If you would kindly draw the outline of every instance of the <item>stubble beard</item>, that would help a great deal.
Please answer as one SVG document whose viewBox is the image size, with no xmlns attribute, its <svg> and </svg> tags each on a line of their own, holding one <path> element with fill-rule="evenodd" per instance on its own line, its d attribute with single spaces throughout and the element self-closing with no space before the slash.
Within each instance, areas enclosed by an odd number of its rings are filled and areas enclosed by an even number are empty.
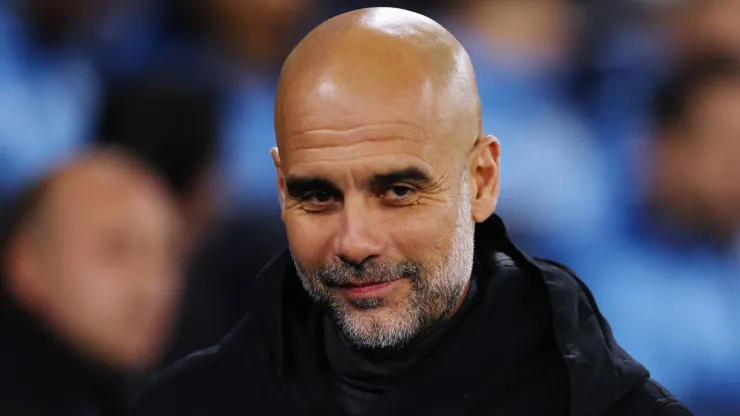
<svg viewBox="0 0 740 416">
<path fill-rule="evenodd" d="M 452 240 L 449 252 L 437 265 L 416 261 L 406 261 L 396 264 L 371 263 L 360 269 L 339 261 L 330 264 L 318 270 L 307 270 L 293 257 L 298 275 L 305 290 L 313 300 L 325 308 L 345 340 L 356 348 L 379 349 L 401 348 L 430 328 L 449 318 L 459 303 L 467 287 L 473 269 L 474 244 L 473 240 L 474 226 L 471 213 L 470 196 L 466 177 L 464 174 L 458 215 L 452 233 Z M 333 292 L 331 286 L 349 282 L 368 281 L 376 283 L 393 281 L 404 277 L 411 284 L 408 296 L 399 300 L 386 298 L 348 299 Z"/>
</svg>

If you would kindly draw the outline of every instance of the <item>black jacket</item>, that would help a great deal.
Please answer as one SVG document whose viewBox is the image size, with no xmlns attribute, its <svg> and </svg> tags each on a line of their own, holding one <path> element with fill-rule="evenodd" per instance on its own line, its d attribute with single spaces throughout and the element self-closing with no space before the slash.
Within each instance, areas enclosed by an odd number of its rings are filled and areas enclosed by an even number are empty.
<svg viewBox="0 0 740 416">
<path fill-rule="evenodd" d="M 162 368 L 169 365 L 191 353 L 216 344 L 235 327 L 248 310 L 248 295 L 253 279 L 267 262 L 286 244 L 286 238 L 279 215 L 273 216 L 269 215 L 251 214 L 227 219 L 213 227 L 192 262 L 188 266 L 186 291 L 174 342 L 162 363 Z"/>
<path fill-rule="evenodd" d="M 94 416 L 123 415 L 128 410 L 127 381 L 122 376 L 77 356 L 30 315 L 20 309 L 5 295 L 0 294 L 0 415 L 47 416 Z"/>
<path fill-rule="evenodd" d="M 496 215 L 476 229 L 477 294 L 464 317 L 389 390 L 368 409 L 366 415 L 556 415 L 589 416 L 689 415 L 693 414 L 650 377 L 648 372 L 617 345 L 589 290 L 570 270 L 556 263 L 529 258 L 512 244 L 501 221 Z M 338 415 L 346 414 L 330 394 L 326 384 L 327 360 L 320 336 L 321 314 L 303 291 L 287 252 L 283 253 L 263 270 L 255 282 L 250 315 L 219 345 L 182 360 L 160 375 L 137 403 L 134 415 Z"/>
</svg>

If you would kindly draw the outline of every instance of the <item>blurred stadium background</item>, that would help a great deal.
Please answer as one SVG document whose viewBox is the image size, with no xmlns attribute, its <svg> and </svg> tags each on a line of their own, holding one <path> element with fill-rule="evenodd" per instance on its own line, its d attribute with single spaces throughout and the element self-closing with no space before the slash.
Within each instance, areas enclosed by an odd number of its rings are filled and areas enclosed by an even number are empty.
<svg viewBox="0 0 740 416">
<path fill-rule="evenodd" d="M 177 193 L 187 224 L 187 238 L 192 250 L 188 271 L 188 289 L 178 333 L 166 363 L 219 340 L 237 321 L 246 308 L 249 279 L 285 243 L 269 150 L 274 142 L 272 115 L 276 81 L 281 62 L 300 37 L 315 24 L 335 14 L 364 6 L 395 6 L 425 13 L 449 28 L 467 48 L 476 67 L 483 104 L 485 132 L 498 136 L 502 146 L 502 186 L 499 212 L 521 245 L 539 257 L 553 257 L 573 267 L 591 286 L 620 343 L 699 415 L 740 415 L 740 91 L 740 0 L 441 0 L 435 1 L 277 0 L 0 0 L 0 201 L 8 201 L 26 186 L 88 147 L 103 142 L 126 146 L 158 169 Z"/>
</svg>

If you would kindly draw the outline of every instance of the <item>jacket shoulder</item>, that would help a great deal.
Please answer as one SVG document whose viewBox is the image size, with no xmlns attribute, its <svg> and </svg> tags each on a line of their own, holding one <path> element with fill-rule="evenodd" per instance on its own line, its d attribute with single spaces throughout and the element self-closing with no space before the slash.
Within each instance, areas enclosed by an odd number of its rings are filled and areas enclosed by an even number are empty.
<svg viewBox="0 0 740 416">
<path fill-rule="evenodd" d="M 646 381 L 629 392 L 618 404 L 609 415 L 612 416 L 622 416 L 633 415 L 638 416 L 642 415 L 661 416 L 695 416 L 683 403 L 673 396 L 670 392 L 657 382 L 651 379 L 647 379 Z"/>
<path fill-rule="evenodd" d="M 615 362 L 615 368 L 623 380 L 630 379 L 629 385 L 633 386 L 617 403 L 608 414 L 608 416 L 693 416 L 692 412 L 666 389 L 656 381 L 649 378 L 649 373 L 637 362 L 616 344 L 609 325 L 599 310 L 597 303 L 588 287 L 571 268 L 555 261 L 535 257 L 534 262 L 539 269 L 547 275 L 546 280 L 551 279 L 553 283 L 558 283 L 551 285 L 559 292 L 567 290 L 576 290 L 570 294 L 579 292 L 598 319 L 604 341 L 610 345 L 610 354 Z"/>
<path fill-rule="evenodd" d="M 163 370 L 152 377 L 143 392 L 133 406 L 131 414 L 137 416 L 172 414 L 187 414 L 200 407 L 199 402 L 212 402 L 207 399 L 207 391 L 218 392 L 218 387 L 214 384 L 217 364 L 219 358 L 220 346 L 215 346 L 210 348 L 197 352 L 178 361 L 168 368 Z"/>
</svg>

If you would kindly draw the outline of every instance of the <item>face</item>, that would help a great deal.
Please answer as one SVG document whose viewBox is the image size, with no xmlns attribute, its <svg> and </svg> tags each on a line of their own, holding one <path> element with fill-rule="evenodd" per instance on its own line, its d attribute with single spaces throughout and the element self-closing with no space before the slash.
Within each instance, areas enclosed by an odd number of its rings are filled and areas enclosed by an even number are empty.
<svg viewBox="0 0 740 416">
<path fill-rule="evenodd" d="M 740 51 L 740 27 L 736 24 L 740 15 L 740 2 L 736 0 L 715 0 L 711 1 L 689 2 L 697 4 L 687 7 L 684 24 L 689 33 L 689 41 L 691 45 L 698 48 L 717 47 L 733 51 Z"/>
<path fill-rule="evenodd" d="M 736 179 L 740 176 L 740 120 L 737 116 L 740 111 L 740 85 L 728 83 L 705 88 L 694 107 L 693 115 L 689 115 L 691 122 L 688 132 L 692 137 L 686 142 L 694 164 L 693 187 L 697 190 L 699 197 L 711 212 L 713 217 L 724 227 L 731 229 L 740 228 L 740 185 Z"/>
<path fill-rule="evenodd" d="M 440 132 L 433 128 L 438 112 L 431 110 L 414 92 L 400 96 L 389 93 L 374 99 L 372 94 L 364 94 L 362 104 L 332 85 L 323 84 L 307 96 L 309 101 L 286 100 L 280 131 L 287 132 L 280 154 L 273 150 L 278 173 L 285 222 L 292 255 L 303 286 L 314 299 L 327 308 L 345 339 L 357 347 L 384 348 L 401 346 L 429 327 L 449 316 L 457 308 L 469 281 L 473 263 L 474 215 L 471 211 L 471 177 L 475 186 L 480 183 L 465 163 L 468 153 L 456 152 L 435 137 Z M 468 152 L 473 152 L 473 138 L 459 140 Z"/>
<path fill-rule="evenodd" d="M 173 319 L 180 286 L 179 258 L 176 242 L 178 232 L 175 212 L 166 195 L 161 190 L 142 180 L 116 180 L 107 187 L 91 187 L 89 192 L 82 189 L 68 189 L 66 195 L 53 197 L 45 214 L 45 240 L 37 243 L 33 255 L 33 277 L 40 282 L 36 305 L 52 328 L 87 355 L 113 367 L 126 370 L 144 369 L 153 364 L 164 345 Z"/>
</svg>

